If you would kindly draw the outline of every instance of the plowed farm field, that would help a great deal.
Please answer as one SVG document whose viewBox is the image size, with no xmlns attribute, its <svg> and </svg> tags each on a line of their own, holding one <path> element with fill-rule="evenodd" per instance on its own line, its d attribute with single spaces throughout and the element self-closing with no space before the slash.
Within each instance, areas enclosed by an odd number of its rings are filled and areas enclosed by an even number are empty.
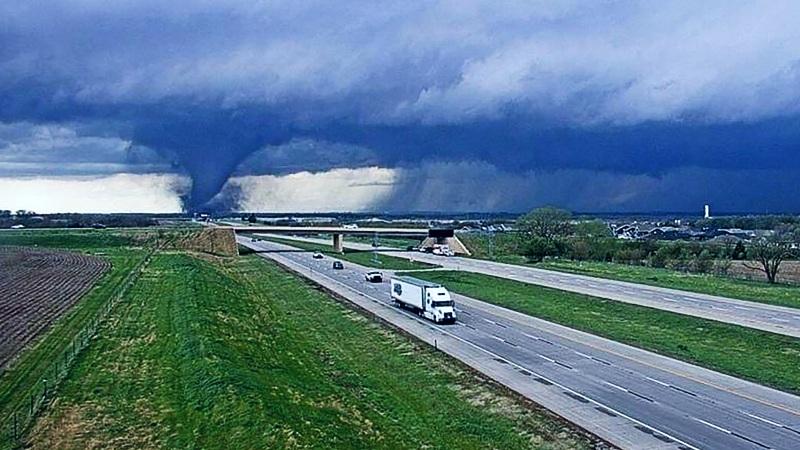
<svg viewBox="0 0 800 450">
<path fill-rule="evenodd" d="M 103 258 L 75 253 L 26 247 L 8 246 L 0 246 L 0 372 L 15 356 L 19 351 L 43 333 L 78 301 L 110 267 L 110 263 Z"/>
</svg>

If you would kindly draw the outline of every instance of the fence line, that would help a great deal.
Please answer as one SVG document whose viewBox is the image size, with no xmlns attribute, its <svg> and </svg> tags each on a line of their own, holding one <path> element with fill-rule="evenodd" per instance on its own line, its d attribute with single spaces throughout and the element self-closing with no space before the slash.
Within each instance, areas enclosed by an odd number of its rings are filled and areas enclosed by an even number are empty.
<svg viewBox="0 0 800 450">
<path fill-rule="evenodd" d="M 60 382 L 66 377 L 73 363 L 82 350 L 86 348 L 116 304 L 120 302 L 131 286 L 135 283 L 142 271 L 150 262 L 157 248 L 149 251 L 147 255 L 133 268 L 123 281 L 114 290 L 109 299 L 88 322 L 84 327 L 79 330 L 63 350 L 63 354 L 53 360 L 50 366 L 44 370 L 44 375 L 33 386 L 30 391 L 12 411 L 10 415 L 2 419 L 0 431 L 0 449 L 20 447 L 22 438 L 38 413 L 52 395 Z"/>
</svg>

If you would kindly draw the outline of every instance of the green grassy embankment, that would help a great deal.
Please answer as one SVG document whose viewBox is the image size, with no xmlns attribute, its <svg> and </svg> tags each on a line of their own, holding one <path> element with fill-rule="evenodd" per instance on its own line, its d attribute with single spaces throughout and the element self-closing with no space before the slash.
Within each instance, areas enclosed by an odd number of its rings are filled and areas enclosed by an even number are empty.
<svg viewBox="0 0 800 450">
<path fill-rule="evenodd" d="M 564 260 L 549 260 L 535 265 L 535 267 L 597 277 L 644 284 L 739 299 L 790 307 L 800 308 L 800 287 L 782 284 L 771 285 L 765 282 L 728 278 L 707 274 L 691 274 L 672 270 L 604 262 L 580 262 Z"/>
<path fill-rule="evenodd" d="M 30 395 L 40 395 L 43 387 L 40 382 L 46 378 L 53 382 L 54 361 L 63 361 L 63 355 L 78 333 L 86 328 L 90 321 L 94 320 L 100 311 L 120 289 L 131 272 L 146 257 L 147 251 L 139 247 L 131 247 L 131 237 L 107 231 L 73 231 L 69 230 L 49 231 L 38 230 L 34 231 L 0 233 L 0 245 L 19 245 L 49 247 L 100 255 L 110 261 L 112 266 L 80 301 L 45 333 L 19 355 L 0 376 L 0 426 L 4 427 L 0 432 L 0 449 L 6 444 L 13 412 L 22 410 L 20 420 L 26 420 Z M 58 369 L 63 373 L 63 363 Z"/>
<path fill-rule="evenodd" d="M 353 448 L 551 449 L 590 448 L 590 441 L 548 414 L 524 407 L 522 403 L 484 382 L 443 355 L 367 319 L 289 273 L 255 255 L 226 260 L 194 258 L 184 253 L 158 253 L 79 361 L 29 438 L 33 449 L 123 445 L 132 448 Z"/>
<path fill-rule="evenodd" d="M 410 272 L 416 277 L 440 283 L 455 292 L 573 328 L 625 343 L 793 393 L 800 393 L 800 339 L 729 324 L 568 292 L 480 274 L 451 271 Z"/>
<path fill-rule="evenodd" d="M 337 253 L 333 251 L 332 246 L 288 239 L 265 237 L 262 239 L 295 247 L 304 250 L 318 252 L 347 261 L 368 267 L 372 267 L 389 270 L 415 270 L 435 268 L 439 266 L 417 261 L 408 260 L 403 258 L 399 258 L 369 251 L 364 251 L 344 248 L 344 253 Z"/>
<path fill-rule="evenodd" d="M 422 239 L 397 237 L 387 237 L 379 236 L 378 241 L 379 245 L 382 246 L 394 247 L 398 249 L 403 250 L 410 246 L 417 247 L 422 241 Z M 371 245 L 373 242 L 373 237 L 367 236 L 347 236 L 345 240 L 347 241 Z"/>
</svg>

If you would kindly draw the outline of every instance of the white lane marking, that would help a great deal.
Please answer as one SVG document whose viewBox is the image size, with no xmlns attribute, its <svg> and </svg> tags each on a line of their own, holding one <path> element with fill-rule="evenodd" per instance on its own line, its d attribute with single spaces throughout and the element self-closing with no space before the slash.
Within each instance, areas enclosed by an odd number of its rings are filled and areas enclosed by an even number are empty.
<svg viewBox="0 0 800 450">
<path fill-rule="evenodd" d="M 541 340 L 538 337 L 525 332 L 522 332 L 523 335 L 531 339 L 536 340 Z"/>
<path fill-rule="evenodd" d="M 690 416 L 692 419 L 696 421 L 704 424 L 719 431 L 729 434 L 731 434 L 731 431 L 706 421 L 705 420 Z"/>
<path fill-rule="evenodd" d="M 661 381 L 648 376 L 645 376 L 645 378 L 653 382 L 666 387 L 671 387 L 671 385 L 667 383 Z"/>
<path fill-rule="evenodd" d="M 603 381 L 603 383 L 611 387 L 627 393 L 630 391 L 628 389 L 615 384 L 607 381 Z"/>
<path fill-rule="evenodd" d="M 590 359 L 594 359 L 589 355 L 587 355 L 578 351 L 574 350 L 573 351 L 574 353 L 585 358 Z"/>
<path fill-rule="evenodd" d="M 552 363 L 556 363 L 556 361 L 555 360 L 550 358 L 544 355 L 538 354 L 537 354 L 540 358 L 544 359 Z"/>
<path fill-rule="evenodd" d="M 776 422 L 770 420 L 750 413 L 743 411 L 741 411 L 743 414 L 755 419 L 766 423 L 777 427 L 785 428 L 786 426 L 783 424 Z"/>
</svg>

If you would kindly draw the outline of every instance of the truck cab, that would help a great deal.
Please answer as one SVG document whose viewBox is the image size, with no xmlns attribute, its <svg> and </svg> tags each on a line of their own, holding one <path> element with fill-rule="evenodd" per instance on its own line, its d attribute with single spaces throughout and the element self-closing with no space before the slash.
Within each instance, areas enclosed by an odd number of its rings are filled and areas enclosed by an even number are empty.
<svg viewBox="0 0 800 450">
<path fill-rule="evenodd" d="M 426 294 L 426 300 L 425 317 L 437 323 L 451 323 L 455 322 L 455 317 L 454 302 L 446 288 L 442 287 L 428 288 L 425 290 Z"/>
</svg>

